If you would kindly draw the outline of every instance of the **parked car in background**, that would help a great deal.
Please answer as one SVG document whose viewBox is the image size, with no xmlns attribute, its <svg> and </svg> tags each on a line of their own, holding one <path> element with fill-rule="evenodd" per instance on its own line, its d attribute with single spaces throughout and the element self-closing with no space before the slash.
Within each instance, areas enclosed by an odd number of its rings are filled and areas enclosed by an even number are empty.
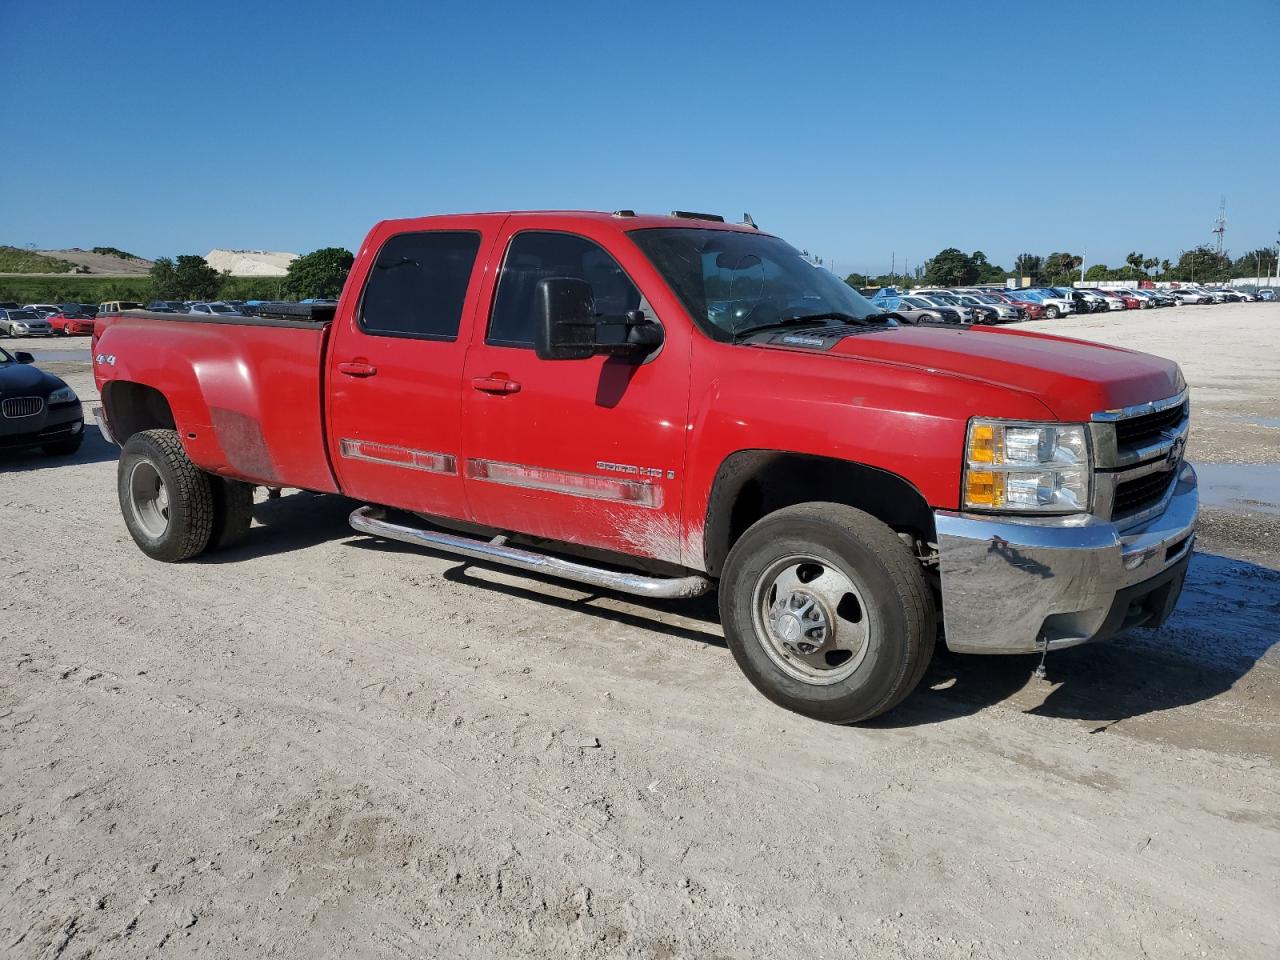
<svg viewBox="0 0 1280 960">
<path fill-rule="evenodd" d="M 888 313 L 895 313 L 911 324 L 934 323 L 939 324 L 944 323 L 959 324 L 963 322 L 959 311 L 949 307 L 938 307 L 930 305 L 924 299 L 893 293 L 875 297 L 870 301 L 879 309 Z"/>
<path fill-rule="evenodd" d="M 963 324 L 974 323 L 976 319 L 972 310 L 960 303 L 958 299 L 948 294 L 924 294 L 917 291 L 912 291 L 911 296 L 916 299 L 922 301 L 931 308 L 949 308 L 959 313 Z"/>
<path fill-rule="evenodd" d="M 958 300 L 962 306 L 966 307 L 972 311 L 974 318 L 974 322 L 987 325 L 994 325 L 1002 322 L 1006 322 L 1013 317 L 1006 318 L 1002 316 L 997 306 L 985 303 L 972 294 L 961 293 L 951 290 L 951 296 Z"/>
<path fill-rule="evenodd" d="M 187 307 L 182 301 L 166 300 L 153 300 L 147 305 L 146 309 L 153 312 L 170 313 L 183 313 L 187 312 Z"/>
<path fill-rule="evenodd" d="M 60 311 L 50 315 L 47 319 L 56 334 L 65 336 L 76 335 L 88 335 L 93 333 L 95 318 L 80 314 L 70 314 Z"/>
<path fill-rule="evenodd" d="M 1274 302 L 1278 300 L 1277 291 L 1271 288 L 1265 288 L 1259 290 L 1257 294 L 1258 301 L 1270 302 Z"/>
<path fill-rule="evenodd" d="M 1138 293 L 1146 298 L 1151 302 L 1152 306 L 1157 308 L 1171 306 L 1175 305 L 1173 298 L 1169 297 L 1166 292 L 1153 289 L 1139 289 Z"/>
<path fill-rule="evenodd" d="M 1044 306 L 1036 301 L 1021 299 L 1013 295 L 1011 291 L 997 291 L 987 290 L 984 295 L 1022 310 L 1027 320 L 1041 320 L 1044 316 Z"/>
<path fill-rule="evenodd" d="M 36 311 L 21 308 L 0 310 L 0 335 L 12 337 L 29 336 L 53 336 L 53 329 L 49 321 L 40 316 Z"/>
<path fill-rule="evenodd" d="M 144 305 L 140 302 L 116 300 L 101 303 L 98 307 L 98 313 L 114 313 L 126 310 L 138 310 L 145 309 Z"/>
<path fill-rule="evenodd" d="M 239 315 L 236 310 L 224 302 L 217 301 L 215 302 L 196 302 L 192 304 L 188 312 L 193 314 L 212 315 Z"/>
<path fill-rule="evenodd" d="M 0 309 L 19 309 L 20 305 L 14 301 L 0 301 Z"/>
<path fill-rule="evenodd" d="M 1048 288 L 1043 289 L 1037 288 L 1035 289 L 1020 289 L 1015 292 L 1018 297 L 1038 303 L 1043 307 L 1045 319 L 1054 319 L 1060 316 L 1074 313 L 1074 306 L 1071 301 L 1064 298 Z"/>
<path fill-rule="evenodd" d="M 1095 305 L 1095 298 L 1084 290 L 1060 287 L 1055 289 L 1060 296 L 1071 301 L 1076 314 L 1087 314 L 1093 312 L 1097 309 Z"/>
<path fill-rule="evenodd" d="M 1124 299 L 1118 295 L 1108 290 L 1099 289 L 1095 291 L 1097 295 L 1105 299 L 1109 310 L 1114 311 L 1123 310 L 1127 309 Z"/>
<path fill-rule="evenodd" d="M 34 359 L 30 353 L 20 352 L 12 354 L 0 348 L 0 449 L 41 448 L 47 455 L 70 455 L 79 450 L 83 437 L 83 409 L 77 395 L 63 380 L 34 366 Z"/>
<path fill-rule="evenodd" d="M 27 304 L 22 307 L 22 309 L 34 310 L 43 318 L 47 319 L 51 315 L 59 312 L 59 307 L 51 304 Z"/>
<path fill-rule="evenodd" d="M 83 303 L 68 302 L 59 305 L 59 309 L 65 313 L 69 312 L 73 314 L 91 317 L 96 317 L 98 310 L 97 305 Z"/>
<path fill-rule="evenodd" d="M 1181 305 L 1190 304 L 1208 304 L 1213 302 L 1212 297 L 1207 294 L 1188 288 L 1178 288 L 1169 291 L 1170 295 Z"/>
<path fill-rule="evenodd" d="M 953 291 L 966 305 L 978 306 L 995 311 L 995 316 L 992 322 L 1000 323 L 1015 322 L 1024 319 L 1026 315 L 1024 310 L 977 289 L 967 288 L 958 288 Z"/>
</svg>

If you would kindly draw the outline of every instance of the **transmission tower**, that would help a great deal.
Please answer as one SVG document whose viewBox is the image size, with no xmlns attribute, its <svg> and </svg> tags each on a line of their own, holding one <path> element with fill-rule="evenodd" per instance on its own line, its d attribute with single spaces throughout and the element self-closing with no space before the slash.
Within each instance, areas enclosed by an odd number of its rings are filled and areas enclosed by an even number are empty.
<svg viewBox="0 0 1280 960">
<path fill-rule="evenodd" d="M 1215 222 L 1215 226 L 1212 232 L 1215 236 L 1215 252 L 1221 255 L 1223 253 L 1226 218 L 1225 211 L 1225 196 L 1221 196 L 1219 213 Z"/>
</svg>

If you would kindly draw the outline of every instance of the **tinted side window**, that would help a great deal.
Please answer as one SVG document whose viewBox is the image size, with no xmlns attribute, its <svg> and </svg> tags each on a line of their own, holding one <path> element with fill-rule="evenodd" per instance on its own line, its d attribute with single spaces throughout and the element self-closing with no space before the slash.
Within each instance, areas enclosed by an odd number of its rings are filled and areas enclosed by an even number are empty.
<svg viewBox="0 0 1280 960">
<path fill-rule="evenodd" d="M 379 252 L 366 285 L 360 311 L 360 326 L 369 334 L 451 340 L 457 338 L 464 301 L 480 243 L 480 234 L 473 232 L 421 232 L 400 234 L 388 239 Z"/>
<path fill-rule="evenodd" d="M 514 237 L 507 252 L 496 294 L 486 342 L 511 346 L 532 346 L 534 326 L 534 296 L 538 282 L 547 278 L 569 277 L 587 281 L 593 287 L 596 314 L 618 315 L 641 308 L 641 294 L 613 258 L 594 242 L 575 235 L 547 232 L 523 232 Z"/>
</svg>

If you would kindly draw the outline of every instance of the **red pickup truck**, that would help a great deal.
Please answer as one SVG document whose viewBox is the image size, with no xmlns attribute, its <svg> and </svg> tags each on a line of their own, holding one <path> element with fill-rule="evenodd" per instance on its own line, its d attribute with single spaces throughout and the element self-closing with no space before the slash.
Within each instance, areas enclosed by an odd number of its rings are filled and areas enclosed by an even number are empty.
<svg viewBox="0 0 1280 960">
<path fill-rule="evenodd" d="M 1176 364 L 1144 354 L 1006 328 L 917 326 L 885 313 L 774 235 L 708 215 L 618 213 L 488 213 L 383 221 L 364 240 L 337 306 L 282 305 L 257 318 L 129 313 L 98 317 L 93 350 L 103 429 L 123 445 L 117 487 L 127 529 L 148 556 L 174 562 L 239 541 L 248 531 L 254 485 L 339 493 L 367 503 L 350 517 L 357 531 L 648 597 L 690 597 L 715 587 L 729 648 L 750 681 L 778 704 L 819 719 L 851 723 L 889 710 L 913 689 L 929 662 L 939 625 L 950 649 L 971 653 L 1039 653 L 1165 620 L 1178 597 L 1190 556 L 1198 508 L 1195 471 L 1182 458 L 1189 418 L 1188 390 Z"/>
</svg>

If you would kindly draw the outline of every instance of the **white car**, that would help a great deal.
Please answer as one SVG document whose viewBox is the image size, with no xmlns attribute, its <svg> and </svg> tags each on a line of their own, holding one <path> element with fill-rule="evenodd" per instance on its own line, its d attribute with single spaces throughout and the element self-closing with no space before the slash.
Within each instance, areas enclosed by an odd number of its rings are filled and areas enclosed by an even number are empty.
<svg viewBox="0 0 1280 960">
<path fill-rule="evenodd" d="M 53 314 L 61 312 L 61 310 L 58 306 L 51 304 L 27 304 L 21 309 L 28 310 L 32 310 L 39 314 L 42 319 L 46 319 Z"/>
<path fill-rule="evenodd" d="M 1188 288 L 1169 289 L 1168 293 L 1178 301 L 1179 305 L 1190 304 L 1204 304 L 1213 302 L 1212 298 L 1208 294 L 1199 292 Z"/>
<path fill-rule="evenodd" d="M 196 302 L 191 305 L 188 312 L 192 314 L 238 316 L 237 311 L 229 305 L 219 301 L 214 302 Z"/>
</svg>

